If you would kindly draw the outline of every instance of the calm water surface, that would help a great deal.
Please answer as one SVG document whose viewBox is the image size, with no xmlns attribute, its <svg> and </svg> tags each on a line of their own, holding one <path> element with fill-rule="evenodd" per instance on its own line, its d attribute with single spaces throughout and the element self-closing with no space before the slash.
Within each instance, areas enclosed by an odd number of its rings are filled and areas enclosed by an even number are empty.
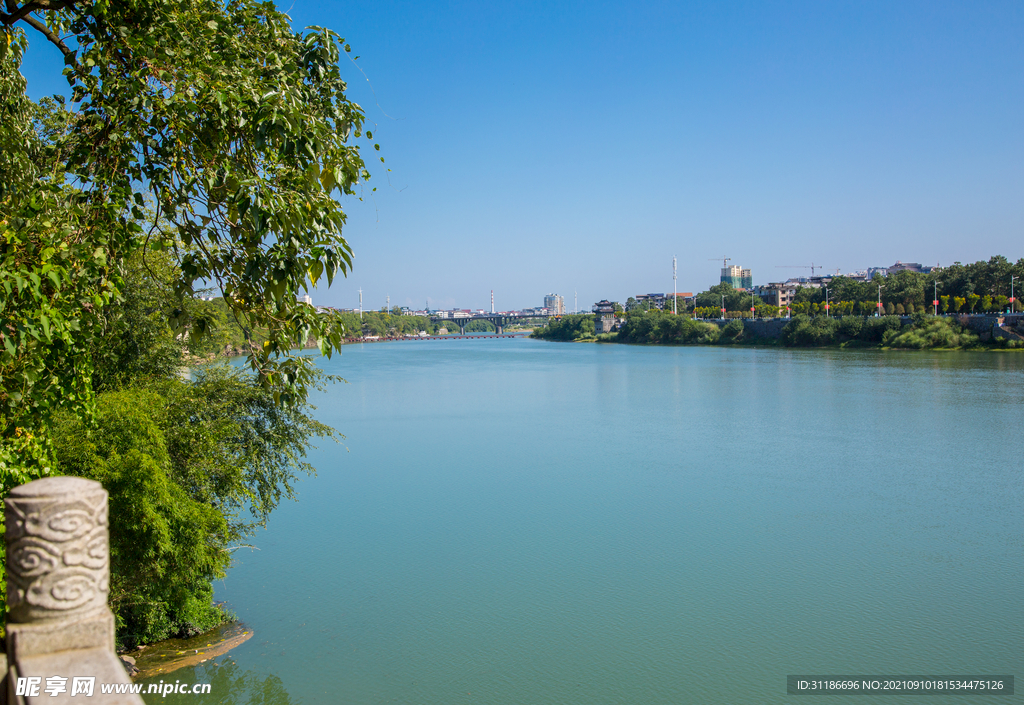
<svg viewBox="0 0 1024 705">
<path fill-rule="evenodd" d="M 157 701 L 254 703 L 565 704 L 785 703 L 786 674 L 1024 674 L 1024 489 L 1022 485 L 1024 354 L 898 353 L 561 344 L 508 339 L 408 342 L 352 346 L 322 367 L 349 380 L 317 396 L 318 416 L 348 437 L 312 452 L 318 475 L 299 484 L 299 501 L 284 504 L 254 541 L 259 551 L 242 551 L 217 593 L 255 632 L 254 638 L 214 664 L 175 672 L 173 680 L 213 682 L 213 695 Z M 965 702 L 979 697 L 871 696 L 871 703 Z M 849 703 L 847 696 L 810 696 L 808 702 Z"/>
</svg>

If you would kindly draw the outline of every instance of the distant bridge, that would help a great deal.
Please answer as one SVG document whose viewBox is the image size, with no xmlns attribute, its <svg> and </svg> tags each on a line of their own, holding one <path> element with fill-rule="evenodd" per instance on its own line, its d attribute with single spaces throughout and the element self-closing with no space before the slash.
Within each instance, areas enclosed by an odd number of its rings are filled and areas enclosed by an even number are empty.
<svg viewBox="0 0 1024 705">
<path fill-rule="evenodd" d="M 460 331 L 460 335 L 465 335 L 465 329 L 467 324 L 473 321 L 484 320 L 491 322 L 495 327 L 497 336 L 504 333 L 504 327 L 510 322 L 517 320 L 522 320 L 538 318 L 549 318 L 551 315 L 501 314 L 493 313 L 491 314 L 481 314 L 463 317 L 452 318 L 432 316 L 430 320 L 435 323 L 442 322 L 446 323 L 451 322 L 458 326 Z"/>
</svg>

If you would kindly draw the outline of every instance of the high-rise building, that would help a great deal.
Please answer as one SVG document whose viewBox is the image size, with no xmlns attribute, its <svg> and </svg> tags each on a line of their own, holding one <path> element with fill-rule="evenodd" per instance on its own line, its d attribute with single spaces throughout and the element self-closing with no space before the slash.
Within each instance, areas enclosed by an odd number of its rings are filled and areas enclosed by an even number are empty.
<svg viewBox="0 0 1024 705">
<path fill-rule="evenodd" d="M 544 297 L 544 307 L 550 311 L 552 315 L 564 315 L 565 313 L 564 301 L 562 296 L 554 294 L 549 294 Z"/>
<path fill-rule="evenodd" d="M 728 266 L 721 269 L 721 282 L 730 284 L 733 288 L 744 289 L 750 289 L 752 286 L 752 275 L 750 269 L 744 269 L 739 266 Z"/>
</svg>

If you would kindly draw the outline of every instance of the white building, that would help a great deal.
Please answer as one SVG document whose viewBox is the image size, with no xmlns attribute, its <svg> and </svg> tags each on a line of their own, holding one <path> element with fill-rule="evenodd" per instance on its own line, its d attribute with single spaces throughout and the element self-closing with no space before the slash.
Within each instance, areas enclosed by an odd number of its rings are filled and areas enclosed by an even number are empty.
<svg viewBox="0 0 1024 705">
<path fill-rule="evenodd" d="M 549 293 L 544 298 L 543 308 L 547 309 L 552 312 L 553 315 L 564 315 L 565 313 L 564 301 L 562 296 Z"/>
</svg>

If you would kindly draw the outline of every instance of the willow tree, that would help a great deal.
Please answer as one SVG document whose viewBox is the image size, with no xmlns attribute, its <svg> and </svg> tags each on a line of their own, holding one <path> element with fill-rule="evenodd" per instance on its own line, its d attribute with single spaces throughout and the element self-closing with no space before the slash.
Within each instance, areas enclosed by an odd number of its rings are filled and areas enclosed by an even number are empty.
<svg viewBox="0 0 1024 705">
<path fill-rule="evenodd" d="M 271 3 L 240 0 L 7 0 L 0 13 L 0 433 L 0 474 L 5 489 L 46 472 L 51 454 L 47 439 L 47 421 L 58 411 L 88 416 L 93 395 L 91 345 L 102 310 L 122 296 L 121 264 L 134 254 L 158 251 L 172 254 L 179 273 L 173 288 L 182 301 L 203 287 L 217 287 L 245 332 L 260 330 L 262 345 L 249 345 L 248 364 L 282 407 L 303 401 L 315 372 L 306 359 L 288 354 L 297 342 L 314 336 L 326 356 L 341 342 L 341 319 L 296 300 L 304 291 L 349 272 L 352 252 L 341 232 L 346 218 L 337 197 L 353 193 L 368 175 L 357 141 L 371 138 L 361 108 L 347 98 L 338 59 L 351 49 L 335 33 L 317 26 L 294 32 L 289 18 Z M 20 64 L 30 41 L 50 42 L 62 52 L 71 98 L 66 108 L 44 114 L 26 96 Z M 167 322 L 177 331 L 200 336 L 210 323 L 179 305 L 166 310 Z M 155 215 L 142 207 L 150 198 Z"/>
</svg>

